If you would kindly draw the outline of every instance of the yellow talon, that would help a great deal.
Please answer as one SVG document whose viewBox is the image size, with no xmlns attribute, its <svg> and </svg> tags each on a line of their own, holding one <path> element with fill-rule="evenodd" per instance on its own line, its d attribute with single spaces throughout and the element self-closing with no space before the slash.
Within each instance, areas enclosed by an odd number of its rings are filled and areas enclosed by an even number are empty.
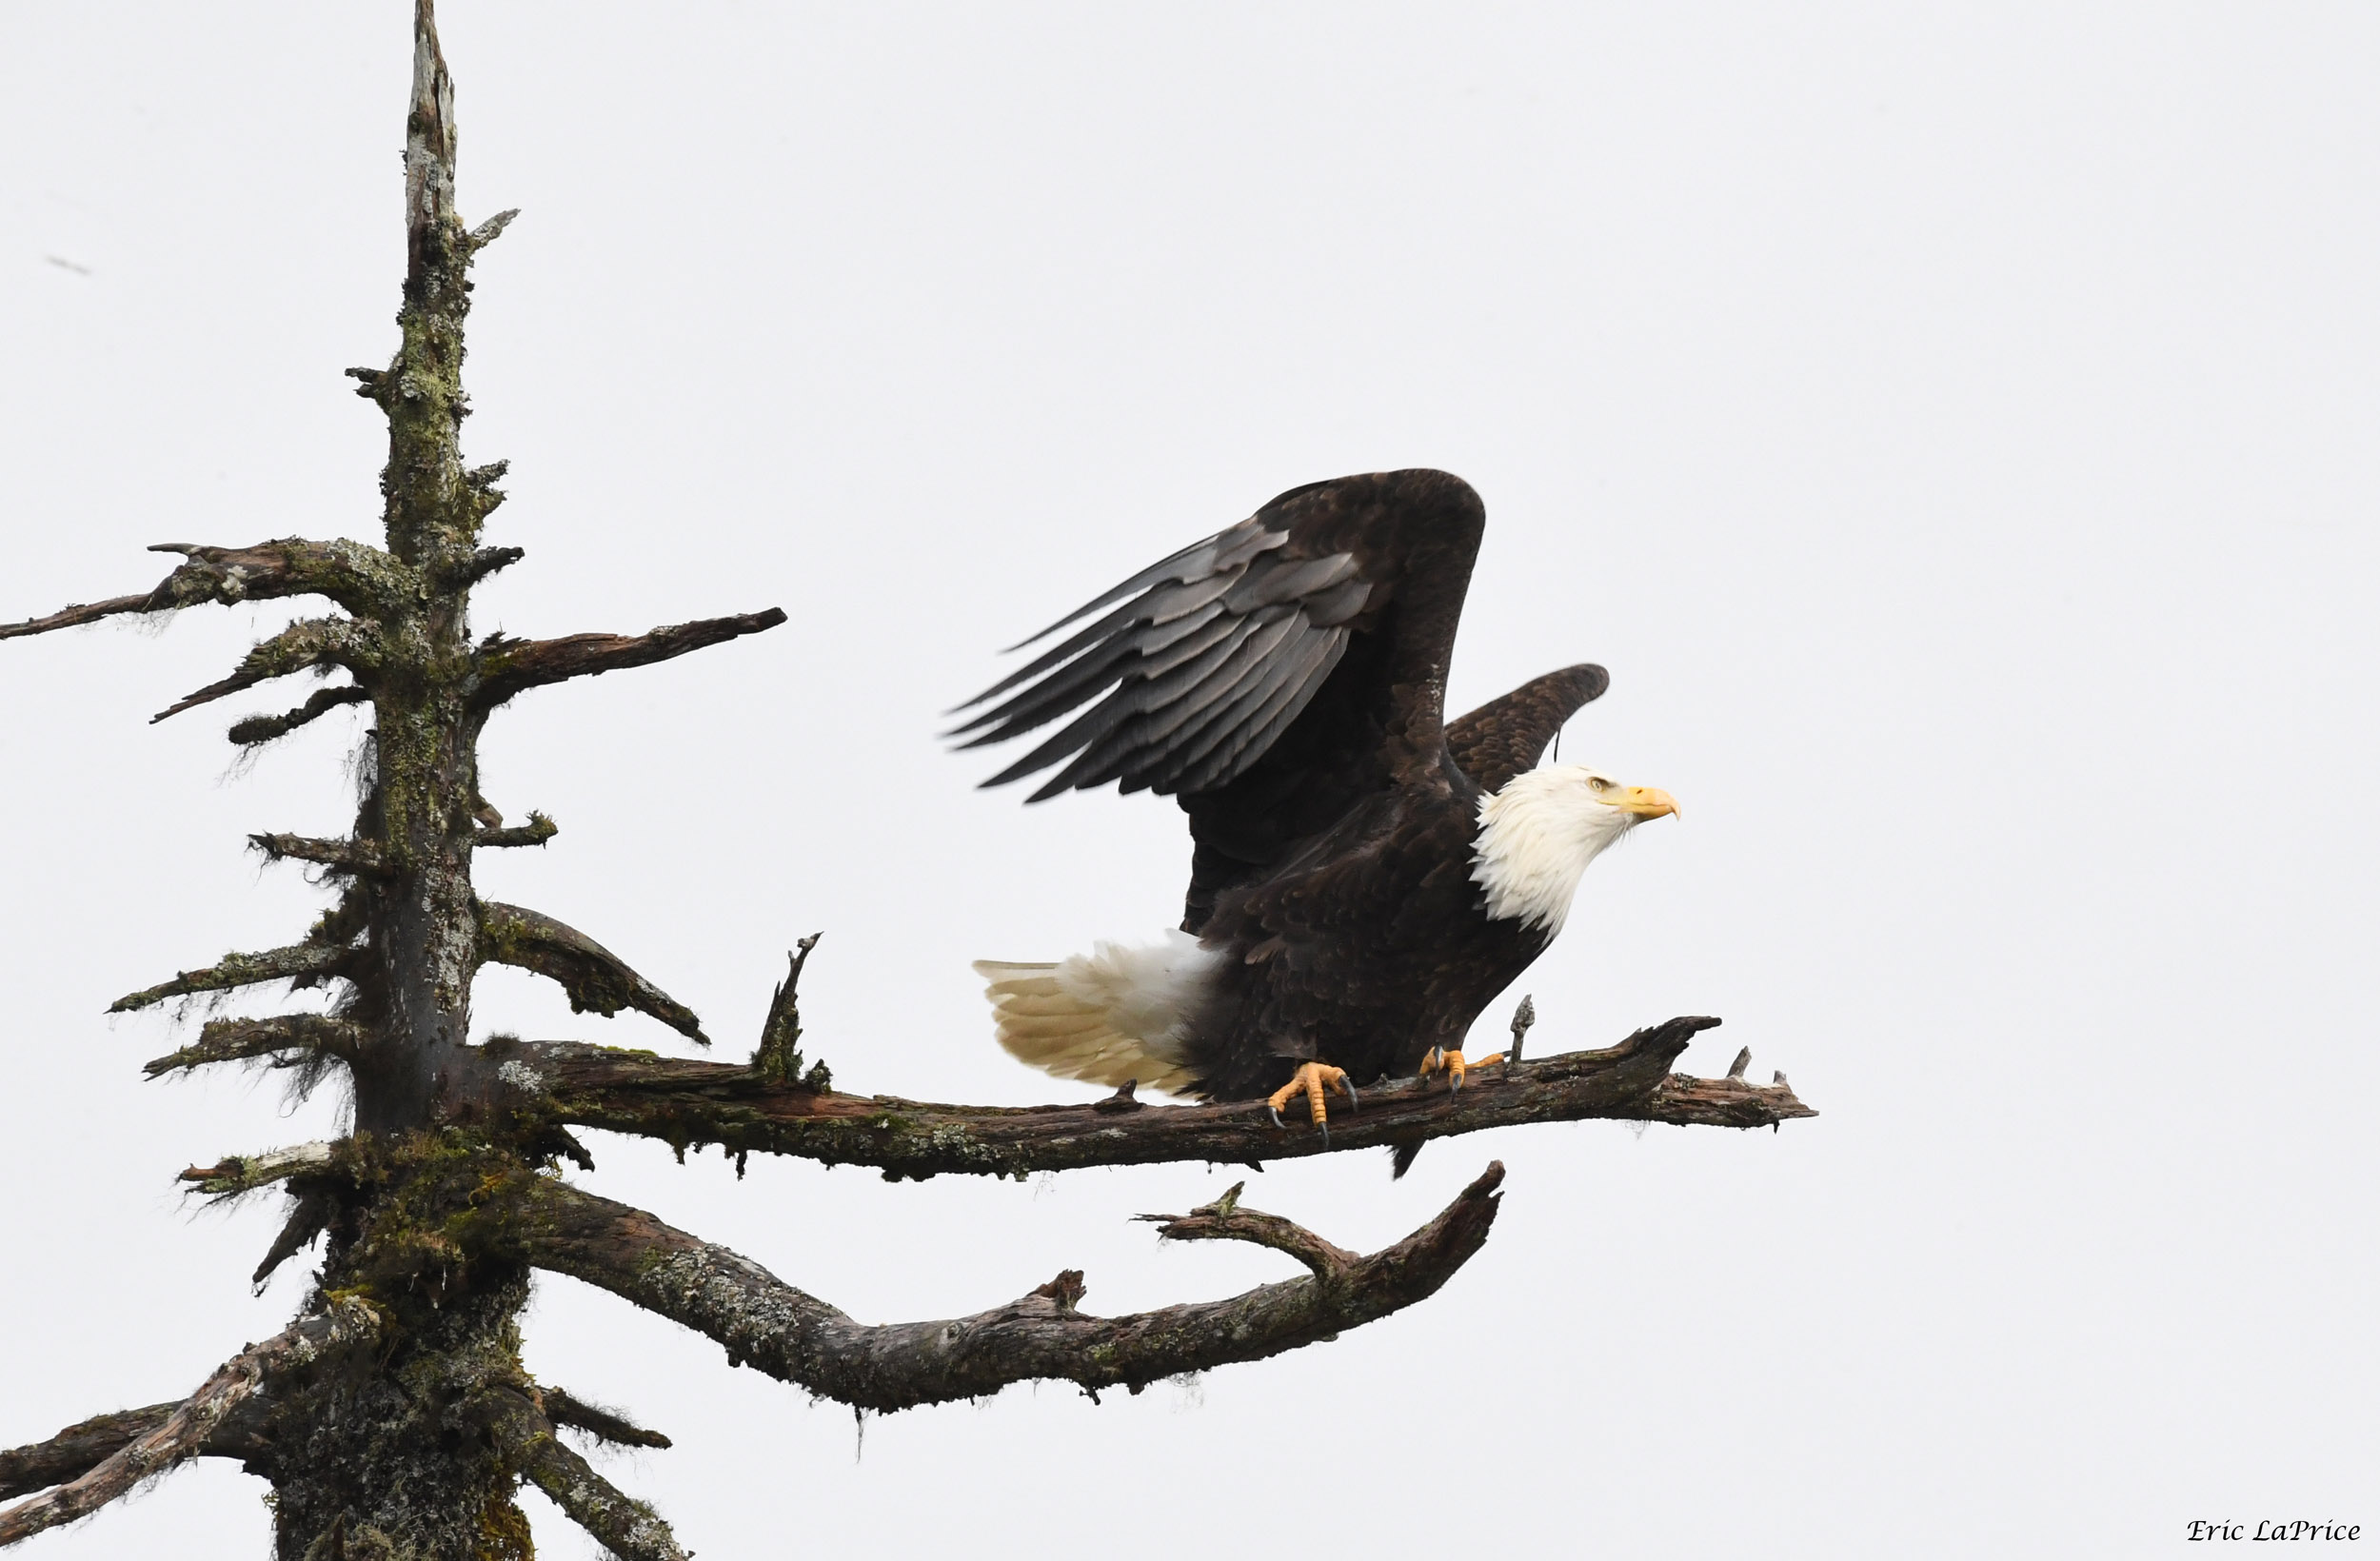
<svg viewBox="0 0 2380 1561">
<path fill-rule="evenodd" d="M 1320 1062 L 1307 1062 L 1299 1066 L 1291 1080 L 1267 1099 L 1268 1111 L 1276 1126 L 1285 1126 L 1279 1115 L 1280 1109 L 1301 1091 L 1307 1098 L 1311 1122 L 1328 1136 L 1328 1121 L 1325 1088 L 1346 1095 L 1352 1108 L 1358 1104 L 1356 1092 L 1344 1070 Z"/>
<path fill-rule="evenodd" d="M 1461 1050 L 1434 1047 L 1425 1056 L 1418 1071 L 1418 1077 L 1425 1082 L 1438 1072 L 1444 1071 L 1450 1075 L 1450 1091 L 1458 1093 L 1463 1087 L 1468 1069 L 1504 1061 L 1505 1054 L 1494 1054 L 1475 1063 L 1468 1061 Z"/>
</svg>

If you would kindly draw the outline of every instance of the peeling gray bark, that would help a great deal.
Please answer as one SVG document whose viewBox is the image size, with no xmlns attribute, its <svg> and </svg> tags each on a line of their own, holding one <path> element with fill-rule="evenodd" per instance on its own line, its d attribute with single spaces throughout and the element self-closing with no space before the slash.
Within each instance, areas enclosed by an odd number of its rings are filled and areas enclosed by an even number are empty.
<svg viewBox="0 0 2380 1561">
<path fill-rule="evenodd" d="M 1368 1257 L 1348 1253 L 1282 1218 L 1222 1203 L 1182 1216 L 1156 1216 L 1165 1239 L 1239 1239 L 1281 1250 L 1308 1265 L 1309 1274 L 1220 1300 L 1103 1318 L 1076 1309 L 1086 1288 L 1074 1270 L 1017 1300 L 964 1318 L 870 1326 L 779 1279 L 749 1258 L 673 1229 L 646 1213 L 555 1182 L 541 1189 L 527 1222 L 526 1253 L 534 1265 L 578 1277 L 716 1340 L 731 1359 L 844 1404 L 885 1412 L 989 1394 L 1025 1379 L 1067 1379 L 1092 1392 L 1119 1385 L 1135 1392 L 1162 1377 L 1270 1356 L 1329 1338 L 1428 1297 L 1484 1243 L 1495 1217 L 1504 1168 L 1494 1162 L 1444 1212 L 1402 1241 Z"/>
</svg>

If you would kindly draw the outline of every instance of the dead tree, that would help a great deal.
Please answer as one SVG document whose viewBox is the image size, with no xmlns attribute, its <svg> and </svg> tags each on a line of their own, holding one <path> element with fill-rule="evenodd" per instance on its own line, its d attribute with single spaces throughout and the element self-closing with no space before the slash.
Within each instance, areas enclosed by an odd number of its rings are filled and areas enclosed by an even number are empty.
<svg viewBox="0 0 2380 1561">
<path fill-rule="evenodd" d="M 480 899 L 470 874 L 475 851 L 544 843 L 557 829 L 543 815 L 510 827 L 479 796 L 476 741 L 496 710 L 540 685 L 648 664 L 778 625 L 774 609 L 620 635 L 471 639 L 470 589 L 524 552 L 482 543 L 505 464 L 466 466 L 460 445 L 469 266 L 514 214 L 468 227 L 456 216 L 453 94 L 427 0 L 418 0 L 406 164 L 407 260 L 394 361 L 349 372 L 389 423 L 383 545 L 283 538 L 243 546 L 161 544 L 183 561 L 153 588 L 0 628 L 0 639 L 209 603 L 305 596 L 324 603 L 156 720 L 305 671 L 334 679 L 288 710 L 236 721 L 234 744 L 264 744 L 347 703 L 370 705 L 363 802 L 347 838 L 253 837 L 268 858 L 315 864 L 337 899 L 307 935 L 280 949 L 231 955 L 116 1000 L 116 1011 L 285 981 L 335 993 L 329 1014 L 218 1018 L 148 1072 L 259 1061 L 345 1076 L 352 1107 L 349 1136 L 183 1172 L 204 1196 L 286 1188 L 289 1214 L 257 1277 L 322 1237 L 317 1281 L 288 1329 L 232 1356 L 188 1396 L 94 1418 L 1 1457 L 0 1544 L 81 1517 L 190 1456 L 231 1457 L 271 1483 L 278 1561 L 333 1557 L 498 1558 L 530 1553 L 516 1490 L 529 1480 L 616 1555 L 646 1561 L 684 1554 L 653 1511 L 617 1490 L 559 1437 L 564 1427 L 610 1442 L 665 1448 L 665 1439 L 527 1377 L 516 1324 L 536 1270 L 571 1274 L 714 1338 L 733 1360 L 861 1410 L 889 1411 L 984 1395 L 1023 1379 L 1066 1379 L 1094 1393 L 1313 1344 L 1426 1298 L 1480 1247 L 1495 1217 L 1502 1168 L 1493 1163 L 1438 1217 L 1384 1251 L 1359 1255 L 1237 1197 L 1156 1221 L 1164 1239 L 1253 1241 L 1291 1256 L 1306 1273 L 1225 1300 L 1108 1318 L 1082 1312 L 1078 1270 L 968 1318 L 866 1326 L 737 1255 L 573 1184 L 559 1166 L 592 1167 L 573 1127 L 880 1168 L 891 1179 L 1182 1160 L 1240 1163 L 1421 1140 L 1518 1122 L 1599 1117 L 1750 1128 L 1811 1115 L 1786 1085 L 1680 1077 L 1669 1065 L 1710 1018 L 1676 1018 L 1602 1049 L 1484 1070 L 1459 1097 L 1409 1080 L 1371 1090 L 1332 1138 L 1271 1123 L 1260 1102 L 1159 1108 L 1121 1095 L 1088 1106 L 968 1108 L 844 1093 L 801 1054 L 793 960 L 749 1063 L 671 1060 L 587 1044 L 470 1039 L 472 980 L 491 961 L 557 981 L 579 1012 L 641 1011 L 708 1046 L 697 1017 L 587 936 L 534 911 Z"/>
</svg>

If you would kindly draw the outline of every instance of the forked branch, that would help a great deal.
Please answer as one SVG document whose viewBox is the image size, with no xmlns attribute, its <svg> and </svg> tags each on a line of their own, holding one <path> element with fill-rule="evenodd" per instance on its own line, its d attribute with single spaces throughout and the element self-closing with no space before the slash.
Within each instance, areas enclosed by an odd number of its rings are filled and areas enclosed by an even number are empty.
<svg viewBox="0 0 2380 1561">
<path fill-rule="evenodd" d="M 1160 1234 L 1177 1239 L 1244 1239 L 1299 1253 L 1316 1272 L 1230 1298 L 1101 1318 L 1075 1310 L 1084 1287 L 1074 1270 L 1017 1300 L 966 1318 L 869 1327 L 781 1280 L 745 1257 L 675 1230 L 646 1213 L 543 1178 L 528 1216 L 528 1258 L 539 1267 L 577 1277 L 711 1337 L 737 1362 L 856 1408 L 887 1411 L 990 1394 L 1016 1381 L 1069 1380 L 1093 1393 L 1116 1385 L 1136 1391 L 1161 1377 L 1279 1354 L 1396 1312 L 1434 1294 L 1484 1242 L 1496 1215 L 1502 1166 L 1494 1163 L 1430 1223 L 1381 1253 L 1357 1257 L 1284 1221 L 1244 1210 L 1203 1211 L 1168 1221 Z"/>
<path fill-rule="evenodd" d="M 544 1411 L 529 1394 L 516 1388 L 492 1389 L 487 1396 L 494 1413 L 490 1431 L 508 1466 L 550 1497 L 568 1516 L 622 1561 L 688 1561 L 688 1553 L 678 1545 L 667 1524 L 647 1505 L 622 1492 L 555 1434 L 555 1421 L 550 1415 L 552 1393 Z"/>
<path fill-rule="evenodd" d="M 1015 1108 L 961 1106 L 835 1093 L 771 1081 L 758 1071 L 568 1043 L 517 1043 L 505 1051 L 507 1075 L 543 1097 L 521 1104 L 563 1123 L 655 1136 L 681 1148 L 718 1142 L 733 1152 L 782 1154 L 831 1163 L 876 1166 L 895 1178 L 951 1174 L 1007 1176 L 1095 1166 L 1193 1160 L 1246 1164 L 1370 1146 L 1393 1146 L 1518 1123 L 1600 1118 L 1748 1128 L 1815 1116 L 1782 1082 L 1770 1086 L 1673 1074 L 1669 1069 L 1696 1034 L 1718 1020 L 1688 1017 L 1638 1031 L 1616 1047 L 1475 1069 L 1461 1093 L 1410 1078 L 1365 1085 L 1359 1113 L 1334 1115 L 1329 1141 L 1290 1112 L 1286 1127 L 1274 1126 L 1261 1100 L 1169 1107 L 1121 1097 L 1082 1105 Z"/>
<path fill-rule="evenodd" d="M 240 692 L 260 682 L 316 667 L 342 666 L 360 676 L 378 663 L 378 647 L 374 634 L 358 621 L 340 619 L 302 620 L 251 648 L 231 675 L 189 694 L 150 719 L 154 724 L 190 708 Z"/>
<path fill-rule="evenodd" d="M 74 1480 L 126 1446 L 162 1428 L 179 1404 L 166 1403 L 96 1416 L 69 1427 L 44 1442 L 0 1452 L 0 1500 L 10 1499 Z"/>
</svg>

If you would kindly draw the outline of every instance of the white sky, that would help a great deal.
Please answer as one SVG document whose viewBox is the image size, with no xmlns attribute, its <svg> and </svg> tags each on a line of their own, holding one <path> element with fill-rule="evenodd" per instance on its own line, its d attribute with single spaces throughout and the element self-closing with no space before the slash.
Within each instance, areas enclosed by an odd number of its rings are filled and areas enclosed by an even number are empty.
<svg viewBox="0 0 2380 1561">
<path fill-rule="evenodd" d="M 1178 915 L 1187 840 L 1170 805 L 1098 794 L 1026 810 L 933 742 L 938 712 L 1000 670 L 994 648 L 1288 485 L 1353 470 L 1438 464 L 1476 483 L 1492 518 L 1453 677 L 1457 709 L 1576 659 L 1614 673 L 1564 747 L 1686 807 L 1592 869 L 1567 935 L 1532 974 L 1539 1050 L 1600 1044 L 1675 1012 L 1726 1016 L 1683 1065 L 1716 1074 L 1744 1043 L 1825 1114 L 1775 1136 L 1577 1124 L 1436 1143 L 1399 1184 L 1378 1153 L 1273 1167 L 1245 1196 L 1365 1249 L 1420 1224 L 1493 1156 L 1513 1173 L 1494 1239 L 1438 1298 L 1329 1345 L 1097 1406 L 1060 1385 L 869 1423 L 725 1363 L 718 1348 L 566 1280 L 544 1281 L 528 1323 L 531 1368 L 679 1439 L 605 1466 L 706 1555 L 1091 1554 L 2168 1555 L 2191 1518 L 2325 1517 L 2374 1526 L 2373 769 L 2380 11 L 2358 6 L 1429 8 L 452 4 L 466 218 L 526 208 L 478 270 L 468 453 L 514 464 L 490 538 L 530 553 L 479 597 L 481 627 L 620 631 L 778 603 L 793 622 L 764 638 L 524 700 L 488 735 L 488 796 L 563 825 L 549 849 L 484 858 L 482 888 L 582 926 L 695 1008 L 740 1058 L 795 936 L 825 928 L 803 992 L 812 1045 L 846 1088 L 992 1103 L 1078 1097 L 998 1053 L 968 962 L 1153 934 Z M 381 424 L 338 373 L 392 350 L 408 7 L 17 4 L 0 73 L 0 457 L 10 490 L 0 620 L 146 587 L 166 570 L 148 543 L 377 534 Z M 164 1018 L 104 1019 L 117 994 L 302 932 L 322 896 L 244 853 L 246 831 L 339 829 L 354 721 L 333 718 L 230 775 L 229 720 L 296 702 L 286 687 L 146 726 L 292 612 L 268 606 L 0 645 L 8 1087 L 0 1102 L 0 1445 L 185 1391 L 297 1304 L 304 1264 L 248 1296 L 278 1207 L 189 1213 L 170 1178 L 184 1165 L 321 1135 L 334 1116 L 244 1077 L 148 1085 L 137 1065 L 175 1043 Z M 1229 1294 L 1291 1271 L 1270 1254 L 1157 1246 L 1127 1215 L 1202 1202 L 1244 1172 L 1182 1165 L 998 1185 L 701 1158 L 600 1138 L 594 1187 L 741 1250 L 867 1321 L 974 1312 L 1080 1265 L 1103 1313 Z M 264 1554 L 264 1484 L 210 1462 L 24 1555 Z M 553 988 L 499 971 L 479 989 L 482 1028 L 685 1050 L 656 1023 L 573 1017 Z M 548 1555 L 592 1550 L 532 1494 Z"/>
</svg>

